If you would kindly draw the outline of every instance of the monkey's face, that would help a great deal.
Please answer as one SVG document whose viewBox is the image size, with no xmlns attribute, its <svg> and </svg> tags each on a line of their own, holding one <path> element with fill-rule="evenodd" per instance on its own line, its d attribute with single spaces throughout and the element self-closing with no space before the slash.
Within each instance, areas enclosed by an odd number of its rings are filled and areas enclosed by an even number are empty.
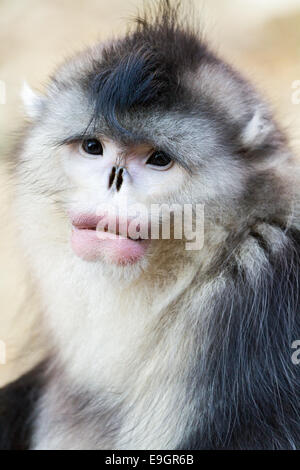
<svg viewBox="0 0 300 470">
<path fill-rule="evenodd" d="M 174 238 L 169 240 L 153 238 L 153 230 L 165 222 L 157 216 L 158 206 L 176 204 L 182 208 L 189 204 L 194 211 L 196 204 L 202 204 L 209 215 L 211 206 L 219 206 L 223 214 L 238 201 L 243 192 L 246 179 L 252 167 L 239 153 L 241 148 L 247 151 L 260 145 L 270 132 L 270 127 L 263 115 L 264 109 L 258 107 L 251 90 L 246 94 L 245 85 L 220 63 L 209 56 L 196 55 L 189 58 L 193 73 L 183 68 L 183 54 L 177 55 L 177 48 L 170 57 L 162 39 L 159 47 L 166 52 L 164 57 L 160 51 L 156 57 L 157 44 L 151 56 L 139 42 L 144 39 L 139 37 L 132 42 L 128 39 L 107 48 L 96 47 L 63 66 L 49 85 L 46 96 L 40 97 L 27 90 L 24 97 L 28 113 L 33 121 L 20 156 L 19 172 L 28 200 L 25 212 L 35 212 L 35 222 L 28 222 L 33 232 L 37 219 L 39 228 L 35 239 L 41 236 L 44 220 L 48 219 L 47 232 L 48 241 L 71 241 L 72 253 L 88 261 L 103 261 L 119 265 L 135 264 L 144 259 L 150 259 L 153 252 L 177 250 L 184 245 Z M 219 91 L 225 83 L 231 95 L 230 99 Z"/>
<path fill-rule="evenodd" d="M 86 260 L 104 259 L 117 264 L 130 264 L 135 263 L 144 257 L 151 244 L 151 202 L 166 200 L 171 193 L 170 188 L 175 187 L 179 188 L 183 184 L 184 174 L 169 155 L 146 144 L 123 145 L 108 138 L 99 136 L 73 142 L 61 149 L 61 160 L 63 164 L 63 170 L 72 188 L 72 198 L 69 202 L 68 212 L 72 226 L 71 244 L 75 254 Z"/>
<path fill-rule="evenodd" d="M 69 241 L 75 255 L 87 262 L 104 262 L 122 266 L 136 264 L 168 246 L 168 250 L 177 249 L 182 240 L 172 239 L 172 226 L 170 232 L 170 240 L 153 237 L 153 232 L 157 232 L 157 225 L 170 224 L 170 218 L 165 221 L 159 212 L 161 204 L 171 208 L 175 204 L 183 209 L 185 205 L 205 204 L 226 198 L 229 202 L 239 190 L 242 172 L 227 148 L 221 145 L 215 125 L 204 116 L 185 116 L 178 112 L 145 112 L 128 115 L 124 120 L 129 136 L 113 134 L 103 120 L 99 120 L 97 128 L 87 135 L 85 131 L 91 118 L 88 97 L 74 89 L 56 93 L 45 101 L 44 117 L 32 130 L 26 142 L 20 170 L 26 188 L 33 198 L 28 204 L 43 211 L 39 216 L 39 226 L 48 219 L 47 235 L 49 239 Z"/>
</svg>

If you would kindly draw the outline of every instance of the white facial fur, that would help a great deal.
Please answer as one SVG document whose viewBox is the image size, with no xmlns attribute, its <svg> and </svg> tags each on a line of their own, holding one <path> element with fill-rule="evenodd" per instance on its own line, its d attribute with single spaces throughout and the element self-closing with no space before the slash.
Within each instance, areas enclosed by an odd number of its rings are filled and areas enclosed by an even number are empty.
<svg viewBox="0 0 300 470">
<path fill-rule="evenodd" d="M 165 170 L 149 166 L 146 162 L 154 149 L 148 146 L 138 146 L 124 149 L 115 142 L 100 138 L 103 148 L 103 155 L 94 156 L 85 153 L 78 142 L 61 148 L 59 155 L 66 175 L 69 179 L 71 187 L 76 187 L 75 201 L 72 205 L 72 210 L 78 210 L 81 205 L 88 205 L 93 210 L 97 204 L 106 204 L 117 205 L 126 201 L 130 204 L 141 203 L 148 204 L 151 200 L 155 201 L 157 196 L 160 198 L 180 187 L 183 183 L 183 172 L 176 164 Z M 123 184 L 118 192 L 114 185 L 109 188 L 109 179 L 113 167 L 123 166 L 126 170 L 123 174 Z"/>
</svg>

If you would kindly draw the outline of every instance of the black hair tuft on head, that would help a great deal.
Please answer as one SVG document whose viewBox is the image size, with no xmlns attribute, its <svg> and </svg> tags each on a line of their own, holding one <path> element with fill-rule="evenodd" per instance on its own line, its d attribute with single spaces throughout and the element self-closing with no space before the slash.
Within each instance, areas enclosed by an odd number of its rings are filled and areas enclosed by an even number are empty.
<svg viewBox="0 0 300 470">
<path fill-rule="evenodd" d="M 120 115 L 137 107 L 162 106 L 166 108 L 170 107 L 182 93 L 181 80 L 183 73 L 196 69 L 203 60 L 215 60 L 214 56 L 209 52 L 205 43 L 201 41 L 200 36 L 180 15 L 181 7 L 180 2 L 172 2 L 164 0 L 135 18 L 134 27 L 123 39 L 108 46 L 104 50 L 101 63 L 95 64 L 90 82 L 92 87 L 92 98 L 95 105 L 95 121 L 100 114 L 104 116 L 109 126 L 119 131 L 124 130 L 119 122 Z"/>
</svg>

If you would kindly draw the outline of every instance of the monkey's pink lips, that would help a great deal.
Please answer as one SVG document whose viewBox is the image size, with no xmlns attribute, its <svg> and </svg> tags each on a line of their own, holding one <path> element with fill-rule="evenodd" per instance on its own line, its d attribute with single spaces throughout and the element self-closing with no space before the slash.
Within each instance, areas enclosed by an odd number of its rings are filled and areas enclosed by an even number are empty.
<svg viewBox="0 0 300 470">
<path fill-rule="evenodd" d="M 149 240 L 140 238 L 134 239 L 130 238 L 128 234 L 128 223 L 126 223 L 125 234 L 119 232 L 119 222 L 117 222 L 116 229 L 116 233 L 103 230 L 98 225 L 101 220 L 103 226 L 103 217 L 91 215 L 80 215 L 72 218 L 72 230 L 71 245 L 76 255 L 85 260 L 90 261 L 95 261 L 99 259 L 104 259 L 110 262 L 122 265 L 133 264 L 140 260 L 145 254 L 149 245 Z"/>
</svg>

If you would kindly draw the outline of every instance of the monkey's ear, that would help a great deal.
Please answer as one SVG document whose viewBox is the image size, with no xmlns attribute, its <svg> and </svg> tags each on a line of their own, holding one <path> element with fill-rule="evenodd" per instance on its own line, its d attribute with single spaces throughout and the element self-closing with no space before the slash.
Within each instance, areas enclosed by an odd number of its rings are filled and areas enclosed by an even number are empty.
<svg viewBox="0 0 300 470">
<path fill-rule="evenodd" d="M 249 148 L 253 148 L 258 147 L 265 142 L 274 130 L 274 124 L 272 120 L 262 108 L 258 107 L 255 111 L 250 120 L 246 125 L 242 133 L 242 143 L 244 147 Z"/>
<path fill-rule="evenodd" d="M 24 80 L 21 92 L 21 96 L 27 116 L 31 119 L 33 119 L 37 118 L 40 114 L 44 105 L 46 98 L 39 94 L 33 91 L 31 87 Z"/>
</svg>

